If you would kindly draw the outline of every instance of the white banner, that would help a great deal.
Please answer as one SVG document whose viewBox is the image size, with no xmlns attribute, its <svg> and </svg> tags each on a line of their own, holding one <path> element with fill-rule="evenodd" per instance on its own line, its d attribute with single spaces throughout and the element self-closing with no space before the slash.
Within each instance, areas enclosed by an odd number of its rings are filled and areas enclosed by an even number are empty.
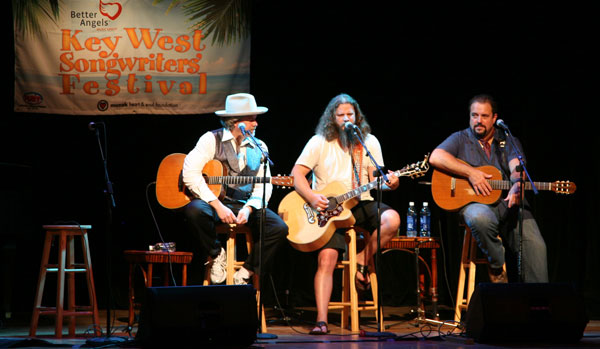
<svg viewBox="0 0 600 349">
<path fill-rule="evenodd" d="M 126 114 L 193 114 L 210 113 L 223 108 L 226 95 L 239 92 L 249 92 L 250 36 L 247 24 L 237 22 L 227 23 L 212 21 L 221 28 L 208 33 L 201 25 L 211 11 L 249 11 L 248 7 L 212 8 L 189 8 L 186 1 L 132 0 L 63 0 L 55 2 L 54 9 L 42 1 L 39 8 L 21 9 L 15 4 L 15 88 L 14 103 L 16 112 L 64 114 L 71 115 Z M 236 18 L 247 19 L 250 14 L 238 13 Z M 232 37 L 230 32 L 246 34 Z M 31 13 L 36 11 L 40 16 L 34 17 Z M 223 0 L 223 3 L 241 3 Z M 213 36 L 219 38 L 213 44 Z"/>
</svg>

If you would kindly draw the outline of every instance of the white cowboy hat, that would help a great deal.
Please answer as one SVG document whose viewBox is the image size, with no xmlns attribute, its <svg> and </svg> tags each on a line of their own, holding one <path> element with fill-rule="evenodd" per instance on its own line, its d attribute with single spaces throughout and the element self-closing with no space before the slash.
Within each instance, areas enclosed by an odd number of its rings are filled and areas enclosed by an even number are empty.
<svg viewBox="0 0 600 349">
<path fill-rule="evenodd" d="M 244 93 L 239 93 L 235 94 L 226 96 L 225 110 L 214 111 L 216 115 L 228 117 L 236 116 L 255 115 L 262 114 L 268 111 L 268 108 L 264 107 L 258 107 L 255 100 L 254 96 L 250 94 Z"/>
</svg>

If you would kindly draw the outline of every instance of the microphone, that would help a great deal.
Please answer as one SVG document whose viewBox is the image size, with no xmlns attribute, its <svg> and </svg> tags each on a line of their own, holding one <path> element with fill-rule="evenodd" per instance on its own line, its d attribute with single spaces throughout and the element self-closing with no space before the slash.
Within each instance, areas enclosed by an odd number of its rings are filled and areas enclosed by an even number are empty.
<svg viewBox="0 0 600 349">
<path fill-rule="evenodd" d="M 344 128 L 350 130 L 356 130 L 359 128 L 356 125 L 348 121 L 344 123 Z"/>
<path fill-rule="evenodd" d="M 247 131 L 246 130 L 245 124 L 244 123 L 240 123 L 239 122 L 238 127 L 241 131 L 243 135 L 246 135 Z"/>
<path fill-rule="evenodd" d="M 507 125 L 506 125 L 502 119 L 497 119 L 496 124 L 497 127 L 503 129 L 505 131 L 509 131 L 509 129 Z"/>
<path fill-rule="evenodd" d="M 88 129 L 91 131 L 96 131 L 98 127 L 99 124 L 102 124 L 102 122 L 94 123 L 96 122 L 90 122 L 88 125 Z"/>
</svg>

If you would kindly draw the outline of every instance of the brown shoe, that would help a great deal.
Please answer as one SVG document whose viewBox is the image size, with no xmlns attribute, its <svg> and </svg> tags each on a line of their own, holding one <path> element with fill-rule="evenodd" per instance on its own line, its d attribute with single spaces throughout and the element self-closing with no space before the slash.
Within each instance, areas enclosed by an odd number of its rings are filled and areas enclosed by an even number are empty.
<svg viewBox="0 0 600 349">
<path fill-rule="evenodd" d="M 494 283 L 508 283 L 508 280 L 506 271 L 502 268 L 492 268 L 488 266 L 488 274 L 491 282 Z"/>
</svg>

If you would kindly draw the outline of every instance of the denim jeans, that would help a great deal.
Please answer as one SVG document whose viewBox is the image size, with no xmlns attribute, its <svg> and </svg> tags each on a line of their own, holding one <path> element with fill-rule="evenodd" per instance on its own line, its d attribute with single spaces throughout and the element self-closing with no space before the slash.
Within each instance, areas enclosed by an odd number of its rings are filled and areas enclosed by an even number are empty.
<svg viewBox="0 0 600 349">
<path fill-rule="evenodd" d="M 480 248 L 487 257 L 491 268 L 501 268 L 505 261 L 505 251 L 502 241 L 497 237 L 500 236 L 514 255 L 518 257 L 519 249 L 519 232 L 518 207 L 514 206 L 509 209 L 503 200 L 493 205 L 487 205 L 476 203 L 469 204 L 460 211 L 465 223 L 470 229 Z M 522 282 L 537 283 L 548 282 L 548 276 L 546 246 L 537 224 L 530 211 L 526 207 L 523 211 L 523 230 L 521 264 Z"/>
</svg>

